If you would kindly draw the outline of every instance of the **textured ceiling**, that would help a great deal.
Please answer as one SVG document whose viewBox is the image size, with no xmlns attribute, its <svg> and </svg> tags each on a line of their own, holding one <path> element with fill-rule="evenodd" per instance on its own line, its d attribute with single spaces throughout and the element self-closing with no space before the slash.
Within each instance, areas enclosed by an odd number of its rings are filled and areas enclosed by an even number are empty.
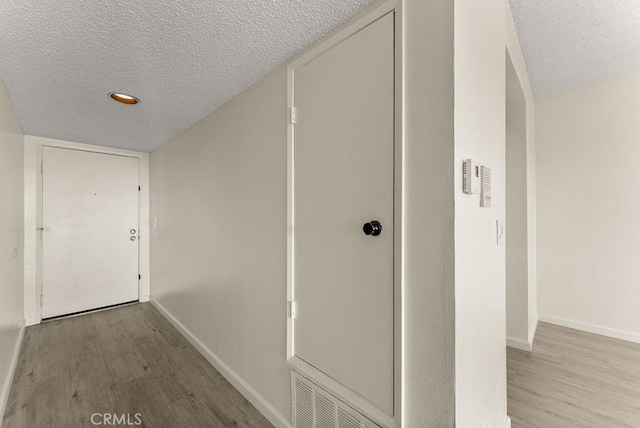
<svg viewBox="0 0 640 428">
<path fill-rule="evenodd" d="M 612 77 L 628 71 L 640 70 L 640 0 L 511 0 L 514 18 L 525 58 L 533 92 L 539 94 L 558 90 Z"/>
<path fill-rule="evenodd" d="M 0 75 L 4 80 L 25 133 L 34 135 L 150 152 L 234 96 L 311 43 L 368 5 L 373 0 L 110 0 L 98 1 L 76 0 L 5 0 L 0 3 Z M 106 96 L 113 91 L 129 93 L 141 98 L 140 104 L 132 106 L 118 104 Z"/>
</svg>

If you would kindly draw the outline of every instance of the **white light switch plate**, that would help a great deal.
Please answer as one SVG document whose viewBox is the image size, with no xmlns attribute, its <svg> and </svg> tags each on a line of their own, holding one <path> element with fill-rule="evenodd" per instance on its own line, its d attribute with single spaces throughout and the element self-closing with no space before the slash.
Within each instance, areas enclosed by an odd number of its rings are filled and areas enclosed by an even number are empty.
<svg viewBox="0 0 640 428">
<path fill-rule="evenodd" d="M 505 236 L 505 232 L 504 221 L 502 220 L 498 220 L 496 221 L 497 241 L 497 245 L 502 245 L 504 242 Z"/>
</svg>

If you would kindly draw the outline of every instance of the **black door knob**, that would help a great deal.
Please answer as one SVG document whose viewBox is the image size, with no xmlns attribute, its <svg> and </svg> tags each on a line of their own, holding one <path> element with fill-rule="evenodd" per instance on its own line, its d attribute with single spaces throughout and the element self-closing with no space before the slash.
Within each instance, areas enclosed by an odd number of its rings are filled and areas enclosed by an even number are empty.
<svg viewBox="0 0 640 428">
<path fill-rule="evenodd" d="M 381 223 L 375 220 L 373 220 L 363 225 L 363 231 L 366 235 L 379 236 L 382 230 L 382 226 Z"/>
</svg>

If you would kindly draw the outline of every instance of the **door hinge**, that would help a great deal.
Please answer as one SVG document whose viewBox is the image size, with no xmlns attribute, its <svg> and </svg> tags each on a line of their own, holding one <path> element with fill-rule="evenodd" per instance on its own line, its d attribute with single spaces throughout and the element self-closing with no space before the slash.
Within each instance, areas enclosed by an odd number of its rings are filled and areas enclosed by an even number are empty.
<svg viewBox="0 0 640 428">
<path fill-rule="evenodd" d="M 141 276 L 139 273 L 138 278 L 140 280 L 141 280 Z"/>
<path fill-rule="evenodd" d="M 296 122 L 296 109 L 295 107 L 291 107 L 290 110 L 290 122 L 291 124 L 295 124 Z"/>
<path fill-rule="evenodd" d="M 289 301 L 289 318 L 294 319 L 295 319 L 296 315 L 296 302 L 294 301 Z"/>
<path fill-rule="evenodd" d="M 43 296 L 41 293 L 40 298 L 40 307 L 44 306 L 43 305 Z"/>
<path fill-rule="evenodd" d="M 43 162 L 41 162 L 41 174 L 43 174 Z"/>
</svg>

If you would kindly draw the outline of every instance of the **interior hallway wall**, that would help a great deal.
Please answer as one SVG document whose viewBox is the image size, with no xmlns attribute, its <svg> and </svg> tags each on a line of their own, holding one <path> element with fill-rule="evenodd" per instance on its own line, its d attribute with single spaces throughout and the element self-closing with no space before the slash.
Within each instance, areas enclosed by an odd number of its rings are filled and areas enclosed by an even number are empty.
<svg viewBox="0 0 640 428">
<path fill-rule="evenodd" d="M 528 339 L 528 270 L 527 226 L 527 155 L 526 124 L 526 107 L 524 94 L 509 55 L 507 55 L 506 68 L 507 75 L 506 130 L 506 272 L 507 345 L 530 350 Z"/>
<path fill-rule="evenodd" d="M 455 338 L 454 209 L 454 2 L 447 0 L 404 0 L 404 126 L 405 130 L 403 191 L 404 195 L 403 238 L 403 350 L 403 428 L 440 427 L 453 427 L 455 423 Z"/>
<path fill-rule="evenodd" d="M 0 418 L 1 418 L 9 391 L 11 366 L 19 336 L 24 323 L 23 304 L 23 215 L 24 211 L 23 194 L 23 135 L 10 99 L 2 81 L 0 81 L 0 255 Z"/>
<path fill-rule="evenodd" d="M 541 320 L 640 342 L 640 286 L 640 200 L 637 189 L 640 182 L 640 120 L 640 72 L 633 72 L 615 78 L 536 97 L 538 181 L 539 307 Z"/>
<path fill-rule="evenodd" d="M 455 62 L 455 278 L 456 427 L 504 428 L 507 420 L 506 395 L 505 244 L 498 245 L 496 238 L 496 221 L 505 217 L 505 0 L 455 0 L 454 58 Z M 462 188 L 462 163 L 468 157 L 491 169 L 492 191 L 492 207 L 480 207 L 480 196 L 464 194 Z"/>
<path fill-rule="evenodd" d="M 290 372 L 286 362 L 286 274 L 287 200 L 286 69 L 282 66 L 151 154 L 150 166 L 151 186 L 151 218 L 157 218 L 157 227 L 151 229 L 151 295 L 239 376 L 275 408 L 285 420 L 291 420 Z"/>
<path fill-rule="evenodd" d="M 513 195 L 525 195 L 522 203 L 526 206 L 525 211 L 519 213 L 520 217 L 516 222 L 520 221 L 519 229 L 524 224 L 524 236 L 520 235 L 520 247 L 519 254 L 507 254 L 507 271 L 509 271 L 510 256 L 518 260 L 522 269 L 526 265 L 526 270 L 520 270 L 518 281 L 509 281 L 509 273 L 507 273 L 507 344 L 529 351 L 532 347 L 538 320 L 537 293 L 537 229 L 536 162 L 535 107 L 535 100 L 531 87 L 523 54 L 508 0 L 506 0 L 506 45 L 509 59 L 516 77 L 519 91 L 525 98 L 518 103 L 523 104 L 515 115 L 511 108 L 511 118 L 515 120 L 509 123 L 509 113 L 507 113 L 507 127 L 517 121 L 520 125 L 511 127 L 512 137 L 524 138 L 524 152 L 519 155 L 525 157 L 524 162 L 512 171 L 524 178 L 524 186 L 517 189 Z M 507 243 L 511 239 L 510 232 L 513 225 L 507 208 L 506 226 L 507 230 Z M 507 173 L 507 188 L 509 188 L 509 178 Z M 509 160 L 506 167 L 509 168 Z"/>
<path fill-rule="evenodd" d="M 274 409 L 284 420 L 291 421 L 290 373 L 286 361 L 286 161 L 286 70 L 282 66 L 151 154 L 151 218 L 157 218 L 157 227 L 151 229 L 151 295 Z M 453 165 L 453 3 L 446 1 L 405 0 L 404 5 L 405 74 L 404 219 L 405 234 L 403 286 L 404 366 L 402 414 L 404 427 L 454 426 L 454 368 Z"/>
</svg>

